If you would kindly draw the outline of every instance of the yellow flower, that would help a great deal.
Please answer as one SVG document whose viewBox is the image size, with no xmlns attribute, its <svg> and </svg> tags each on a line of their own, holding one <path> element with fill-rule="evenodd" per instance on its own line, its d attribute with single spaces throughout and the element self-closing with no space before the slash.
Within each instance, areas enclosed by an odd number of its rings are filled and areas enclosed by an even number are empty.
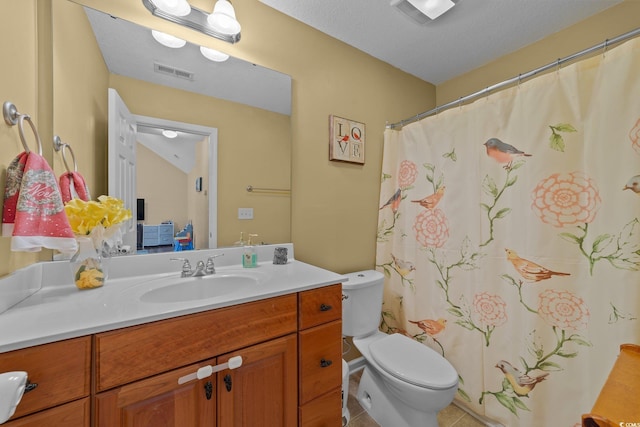
<svg viewBox="0 0 640 427">
<path fill-rule="evenodd" d="M 87 289 L 96 288 L 102 286 L 104 281 L 104 274 L 102 270 L 98 268 L 87 268 L 83 265 L 78 271 L 75 282 L 77 287 L 80 289 Z"/>
<path fill-rule="evenodd" d="M 125 221 L 131 218 L 131 211 L 124 208 L 124 201 L 108 196 L 103 196 L 98 197 L 98 201 L 85 201 L 78 199 L 73 199 L 65 204 L 65 212 L 69 220 L 70 226 L 75 234 L 86 235 L 90 233 L 95 227 L 100 226 L 107 228 Z"/>
</svg>

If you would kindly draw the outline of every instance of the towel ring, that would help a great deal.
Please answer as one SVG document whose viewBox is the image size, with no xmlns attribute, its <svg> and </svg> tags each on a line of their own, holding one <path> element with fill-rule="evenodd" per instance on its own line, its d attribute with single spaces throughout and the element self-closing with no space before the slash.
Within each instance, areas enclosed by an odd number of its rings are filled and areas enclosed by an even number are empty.
<svg viewBox="0 0 640 427">
<path fill-rule="evenodd" d="M 3 113 L 5 121 L 8 125 L 14 125 L 18 124 L 19 134 L 24 149 L 27 154 L 31 151 L 28 146 L 24 133 L 24 120 L 27 120 L 32 130 L 38 145 L 38 154 L 42 156 L 42 144 L 39 135 L 35 126 L 29 115 L 19 113 L 13 103 L 6 101 L 3 105 Z"/>
<path fill-rule="evenodd" d="M 63 143 L 61 139 L 58 135 L 54 135 L 53 144 L 55 151 L 61 151 L 61 156 L 67 172 L 71 173 L 72 172 L 68 165 L 67 160 L 65 154 L 65 149 L 68 149 L 71 154 L 73 161 L 74 168 L 73 173 L 78 171 L 75 155 L 70 145 Z"/>
<path fill-rule="evenodd" d="M 71 173 L 72 171 L 69 166 L 65 155 L 65 150 L 68 149 L 71 156 L 73 160 L 73 172 L 77 172 L 78 170 L 75 155 L 70 145 L 69 145 L 65 143 L 61 145 L 61 149 L 62 159 L 67 172 Z"/>
</svg>

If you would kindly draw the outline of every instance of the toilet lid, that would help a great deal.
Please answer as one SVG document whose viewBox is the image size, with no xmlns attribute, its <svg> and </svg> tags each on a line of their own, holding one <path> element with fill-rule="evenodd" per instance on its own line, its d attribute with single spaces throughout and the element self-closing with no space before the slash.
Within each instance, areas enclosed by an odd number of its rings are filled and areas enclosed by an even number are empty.
<svg viewBox="0 0 640 427">
<path fill-rule="evenodd" d="M 458 374 L 451 364 L 443 357 L 433 350 L 414 340 L 400 334 L 393 334 L 373 342 L 369 347 L 370 353 L 375 362 L 390 375 L 409 383 L 422 387 L 433 389 L 447 389 L 456 385 L 458 381 Z"/>
</svg>

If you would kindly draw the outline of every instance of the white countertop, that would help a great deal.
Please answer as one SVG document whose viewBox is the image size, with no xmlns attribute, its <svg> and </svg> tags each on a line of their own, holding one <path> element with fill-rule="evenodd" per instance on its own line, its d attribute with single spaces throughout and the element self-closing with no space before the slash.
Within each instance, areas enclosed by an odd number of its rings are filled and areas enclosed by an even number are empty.
<svg viewBox="0 0 640 427">
<path fill-rule="evenodd" d="M 180 278 L 181 263 L 168 260 L 173 257 L 188 257 L 193 267 L 198 260 L 205 260 L 209 256 L 224 252 L 224 256 L 216 259 L 216 274 L 222 275 L 243 270 L 239 263 L 243 248 L 230 248 L 118 257 L 111 260 L 108 280 L 100 289 L 78 290 L 72 282 L 68 261 L 44 263 L 27 268 L 22 277 L 19 272 L 5 280 L 32 280 L 40 275 L 30 270 L 42 268 L 42 285 L 38 291 L 0 314 L 0 353 L 27 347 L 204 311 L 268 298 L 321 287 L 346 281 L 346 277 L 293 259 L 293 245 L 285 244 L 289 249 L 289 259 L 286 265 L 273 265 L 272 258 L 274 245 L 258 246 L 258 268 L 244 269 L 248 274 L 260 275 L 260 283 L 234 292 L 208 299 L 179 302 L 142 302 L 140 296 L 167 278 L 174 277 L 178 280 L 189 280 Z M 0 298 L 2 298 L 2 284 L 0 279 Z"/>
</svg>

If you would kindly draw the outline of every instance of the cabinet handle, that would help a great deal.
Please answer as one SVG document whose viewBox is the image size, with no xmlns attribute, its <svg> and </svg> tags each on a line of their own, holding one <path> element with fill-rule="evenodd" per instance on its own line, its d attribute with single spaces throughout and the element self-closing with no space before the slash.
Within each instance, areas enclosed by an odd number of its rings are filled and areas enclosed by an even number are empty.
<svg viewBox="0 0 640 427">
<path fill-rule="evenodd" d="M 241 356 L 234 356 L 229 359 L 227 363 L 220 364 L 213 366 L 209 365 L 199 368 L 196 372 L 183 376 L 178 379 L 178 383 L 180 385 L 192 380 L 199 380 L 211 376 L 213 373 L 221 371 L 225 369 L 235 369 L 241 366 L 243 361 Z"/>
<path fill-rule="evenodd" d="M 320 362 L 320 366 L 323 368 L 328 367 L 332 365 L 332 362 L 333 361 L 322 358 Z"/>
<path fill-rule="evenodd" d="M 232 388 L 232 378 L 229 373 L 226 376 L 225 374 L 224 380 L 225 386 L 227 391 L 230 392 Z"/>
<path fill-rule="evenodd" d="M 328 311 L 332 309 L 332 307 L 333 306 L 322 303 L 320 306 L 320 311 L 324 312 Z"/>
<path fill-rule="evenodd" d="M 205 385 L 204 384 L 205 394 L 207 400 L 211 400 L 212 396 L 213 388 L 211 381 L 207 381 Z"/>
<path fill-rule="evenodd" d="M 35 383 L 31 382 L 27 377 L 27 381 L 25 387 L 24 393 L 30 392 L 31 391 L 38 387 L 38 383 Z"/>
</svg>

